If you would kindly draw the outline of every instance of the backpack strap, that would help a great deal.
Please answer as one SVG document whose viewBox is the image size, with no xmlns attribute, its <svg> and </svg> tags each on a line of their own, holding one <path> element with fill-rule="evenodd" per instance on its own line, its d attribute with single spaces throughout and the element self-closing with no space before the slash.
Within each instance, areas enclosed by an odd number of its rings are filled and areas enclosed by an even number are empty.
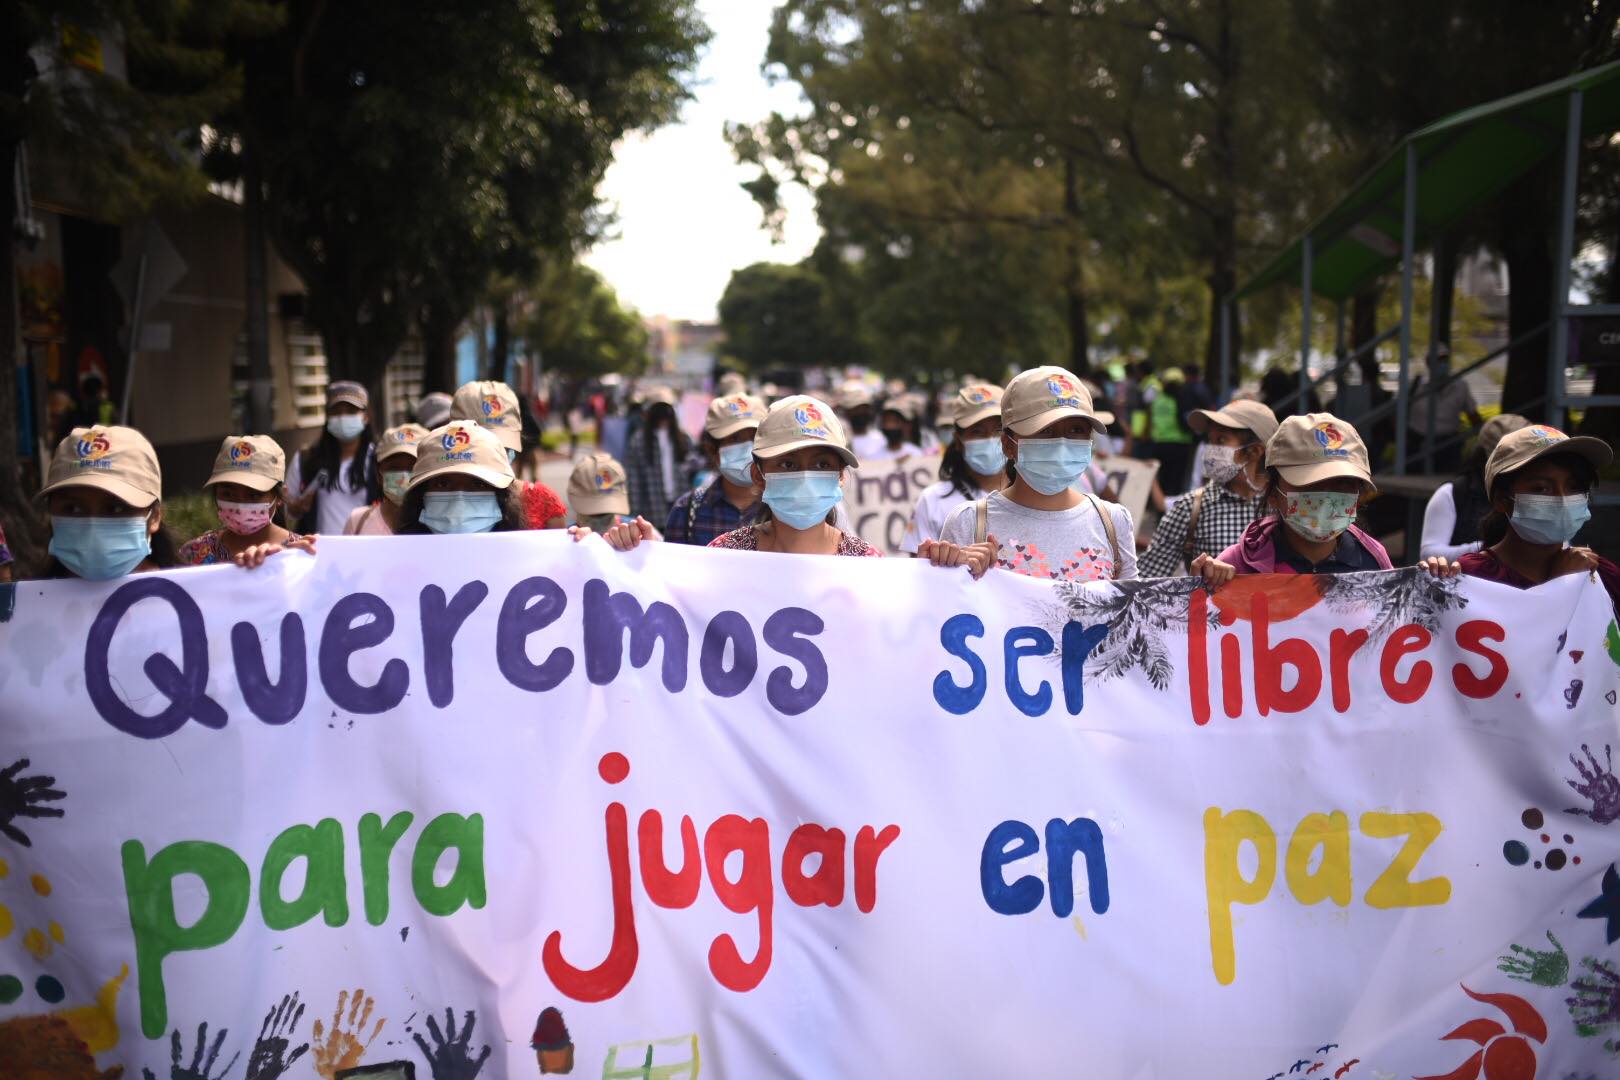
<svg viewBox="0 0 1620 1080">
<path fill-rule="evenodd" d="M 1119 543 L 1115 526 L 1110 514 L 1102 502 L 1094 494 L 1087 492 L 1085 496 L 1102 520 L 1111 550 L 1112 565 L 1111 578 L 1118 579 L 1121 571 L 1121 560 Z"/>
<path fill-rule="evenodd" d="M 975 501 L 975 521 L 974 544 L 983 543 L 988 537 L 988 508 L 987 499 L 982 498 Z"/>
<path fill-rule="evenodd" d="M 355 534 L 358 535 L 363 533 L 365 526 L 377 509 L 377 504 L 373 503 L 367 507 L 356 526 Z"/>
<path fill-rule="evenodd" d="M 1196 555 L 1196 531 L 1207 487 L 1201 487 L 1192 493 L 1192 501 L 1190 505 L 1190 515 L 1183 546 L 1183 556 L 1186 565 L 1189 569 Z"/>
</svg>

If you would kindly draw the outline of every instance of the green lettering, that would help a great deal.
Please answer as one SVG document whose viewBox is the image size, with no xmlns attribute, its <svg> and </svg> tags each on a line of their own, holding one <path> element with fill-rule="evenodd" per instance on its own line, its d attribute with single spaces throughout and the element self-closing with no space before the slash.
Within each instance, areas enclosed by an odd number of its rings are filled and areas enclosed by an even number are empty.
<svg viewBox="0 0 1620 1080">
<path fill-rule="evenodd" d="M 393 849 L 413 821 L 414 815 L 409 812 L 398 812 L 383 826 L 380 816 L 374 813 L 365 814 L 360 820 L 358 828 L 364 905 L 367 921 L 372 925 L 381 925 L 387 918 L 390 903 L 389 888 L 390 881 L 389 860 Z"/>
<path fill-rule="evenodd" d="M 418 904 L 431 915 L 448 916 L 465 904 L 474 909 L 481 909 L 486 901 L 483 848 L 483 819 L 478 813 L 469 816 L 447 813 L 434 818 L 419 837 L 412 859 L 412 886 Z M 457 862 L 451 879 L 443 886 L 435 885 L 434 874 L 440 857 L 450 847 L 457 848 Z"/>
<path fill-rule="evenodd" d="M 266 928 L 273 930 L 287 930 L 303 924 L 322 911 L 327 926 L 343 926 L 348 918 L 342 827 L 336 819 L 326 817 L 312 827 L 301 823 L 286 829 L 272 841 L 263 859 L 259 888 L 260 909 Z M 299 857 L 306 860 L 305 880 L 300 895 L 289 902 L 282 895 L 282 878 L 292 862 Z"/>
<path fill-rule="evenodd" d="M 149 1040 L 162 1037 L 169 1029 L 162 965 L 167 956 L 177 952 L 210 949 L 227 941 L 241 925 L 250 901 L 251 877 L 247 864 L 230 848 L 203 841 L 184 841 L 164 847 L 148 863 L 142 843 L 131 839 L 122 845 L 121 854 L 131 928 L 134 936 L 142 1031 Z M 201 917 L 190 927 L 181 927 L 176 917 L 173 890 L 174 879 L 187 873 L 200 879 L 208 897 Z"/>
</svg>

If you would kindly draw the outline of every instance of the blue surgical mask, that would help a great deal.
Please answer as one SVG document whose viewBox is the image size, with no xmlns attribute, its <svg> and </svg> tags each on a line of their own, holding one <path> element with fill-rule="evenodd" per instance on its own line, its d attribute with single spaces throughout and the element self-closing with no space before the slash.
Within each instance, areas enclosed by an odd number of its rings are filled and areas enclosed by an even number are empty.
<svg viewBox="0 0 1620 1080">
<path fill-rule="evenodd" d="M 735 484 L 743 486 L 752 486 L 753 440 L 747 442 L 724 446 L 719 448 L 719 469 L 725 478 Z"/>
<path fill-rule="evenodd" d="M 963 454 L 968 467 L 975 473 L 982 476 L 991 476 L 1003 473 L 1007 460 L 1000 438 L 982 438 L 962 441 Z"/>
<path fill-rule="evenodd" d="M 802 530 L 821 524 L 842 499 L 841 471 L 813 471 L 766 474 L 763 500 L 774 516 L 789 527 Z"/>
<path fill-rule="evenodd" d="M 350 441 L 359 437 L 364 429 L 365 425 L 365 418 L 358 414 L 330 416 L 327 420 L 326 425 L 327 431 L 340 441 Z"/>
<path fill-rule="evenodd" d="M 477 533 L 491 530 L 501 519 L 502 512 L 497 494 L 492 491 L 472 492 L 432 492 L 425 495 L 420 520 L 432 532 L 442 534 Z"/>
<path fill-rule="evenodd" d="M 1073 486 L 1085 472 L 1092 460 L 1092 443 L 1090 439 L 1056 438 L 1025 438 L 1018 442 L 1017 472 L 1019 476 L 1038 492 L 1044 495 L 1055 495 Z"/>
<path fill-rule="evenodd" d="M 76 517 L 52 516 L 52 535 L 47 550 L 78 578 L 95 581 L 111 580 L 129 574 L 151 553 L 147 514 L 130 516 L 104 517 Z"/>
<path fill-rule="evenodd" d="M 1547 495 L 1518 495 L 1514 497 L 1514 504 L 1510 521 L 1515 531 L 1526 540 L 1534 543 L 1563 545 L 1569 543 L 1591 517 L 1588 494 L 1583 493 L 1563 496 Z"/>
<path fill-rule="evenodd" d="M 517 451 L 507 447 L 506 452 L 508 463 L 511 464 L 515 462 L 517 455 Z"/>
</svg>

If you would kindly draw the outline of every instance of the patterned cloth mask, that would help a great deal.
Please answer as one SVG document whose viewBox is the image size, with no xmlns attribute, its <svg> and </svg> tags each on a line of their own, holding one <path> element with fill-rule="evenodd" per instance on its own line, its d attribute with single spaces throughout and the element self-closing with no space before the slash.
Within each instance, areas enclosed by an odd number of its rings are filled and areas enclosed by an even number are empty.
<svg viewBox="0 0 1620 1080">
<path fill-rule="evenodd" d="M 1286 493 L 1283 515 L 1284 522 L 1297 533 L 1311 541 L 1324 542 L 1340 535 L 1355 521 L 1359 494 L 1328 491 L 1317 492 L 1301 491 Z"/>
<path fill-rule="evenodd" d="M 258 533 L 271 523 L 274 502 L 260 503 L 236 502 L 221 500 L 217 504 L 218 518 L 225 527 L 237 535 L 248 536 Z"/>
</svg>

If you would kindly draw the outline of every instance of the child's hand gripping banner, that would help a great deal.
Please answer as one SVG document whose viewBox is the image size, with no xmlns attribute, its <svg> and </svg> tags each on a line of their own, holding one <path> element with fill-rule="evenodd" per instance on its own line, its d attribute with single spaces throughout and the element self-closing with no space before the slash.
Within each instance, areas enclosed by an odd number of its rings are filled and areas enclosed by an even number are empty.
<svg viewBox="0 0 1620 1080">
<path fill-rule="evenodd" d="M 1071 586 L 993 572 L 981 581 L 916 562 L 722 553 L 654 544 L 624 556 L 599 541 L 533 534 L 322 541 L 320 555 L 281 554 L 253 573 L 227 566 L 92 582 L 23 582 L 0 642 L 0 1076 L 193 1080 L 370 1077 L 722 1077 L 1547 1078 L 1612 1074 L 1620 1041 L 1620 785 L 1615 770 L 1620 634 L 1602 588 L 1576 576 L 1528 592 L 1414 573 L 1240 579 L 1211 598 L 1189 579 Z"/>
</svg>

